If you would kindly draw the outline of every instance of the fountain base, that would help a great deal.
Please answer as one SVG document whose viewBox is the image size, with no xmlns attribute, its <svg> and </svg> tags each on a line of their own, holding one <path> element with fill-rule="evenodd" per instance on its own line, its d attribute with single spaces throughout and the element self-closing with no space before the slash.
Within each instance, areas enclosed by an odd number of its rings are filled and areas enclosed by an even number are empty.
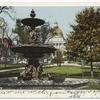
<svg viewBox="0 0 100 100">
<path fill-rule="evenodd" d="M 88 86 L 89 80 L 85 79 L 77 79 L 69 78 L 65 78 L 64 82 L 60 82 L 60 83 L 55 82 L 52 80 L 30 80 L 24 81 L 20 80 L 19 82 L 16 78 L 10 77 L 12 78 L 0 78 L 0 88 L 3 89 L 80 89 L 85 86 Z"/>
<path fill-rule="evenodd" d="M 30 58 L 28 62 L 28 65 L 26 65 L 25 69 L 21 74 L 20 72 L 20 76 L 17 78 L 20 80 L 26 80 L 37 79 L 41 79 L 41 75 L 43 71 L 42 65 L 40 63 L 39 65 L 39 60 L 38 59 Z"/>
</svg>

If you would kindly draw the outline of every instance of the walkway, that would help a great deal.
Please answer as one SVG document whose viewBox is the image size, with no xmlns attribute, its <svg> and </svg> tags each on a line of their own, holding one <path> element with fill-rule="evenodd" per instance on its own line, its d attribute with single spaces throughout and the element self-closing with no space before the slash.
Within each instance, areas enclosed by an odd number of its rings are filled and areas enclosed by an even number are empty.
<svg viewBox="0 0 100 100">
<path fill-rule="evenodd" d="M 23 69 L 25 68 L 11 68 L 13 69 L 8 69 L 0 70 L 0 72 L 4 72 L 17 70 Z"/>
</svg>

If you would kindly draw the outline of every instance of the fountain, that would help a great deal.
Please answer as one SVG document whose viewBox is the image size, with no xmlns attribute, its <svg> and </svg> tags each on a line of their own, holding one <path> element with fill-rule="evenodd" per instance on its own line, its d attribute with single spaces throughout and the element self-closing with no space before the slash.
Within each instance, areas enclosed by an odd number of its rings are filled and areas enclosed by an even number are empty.
<svg viewBox="0 0 100 100">
<path fill-rule="evenodd" d="M 43 76 L 44 77 L 42 73 L 43 71 L 42 66 L 39 62 L 39 59 L 43 57 L 45 53 L 46 54 L 50 54 L 55 52 L 56 50 L 53 46 L 46 44 L 41 43 L 40 38 L 38 35 L 38 33 L 36 31 L 36 27 L 44 24 L 45 22 L 46 21 L 36 18 L 35 17 L 35 13 L 33 9 L 30 14 L 31 18 L 26 18 L 21 21 L 23 24 L 28 26 L 31 27 L 32 32 L 31 30 L 30 34 L 29 43 L 11 47 L 11 50 L 16 53 L 20 53 L 23 54 L 23 55 L 26 59 L 27 57 L 28 63 L 25 68 L 25 69 L 20 75 L 18 78 L 14 77 L 0 78 L 0 88 L 3 89 L 36 89 L 55 89 L 77 89 L 84 86 L 88 86 L 86 85 L 90 82 L 88 80 L 84 79 L 76 79 L 66 78 L 61 76 L 59 77 L 55 77 L 53 76 L 48 79 L 44 78 L 43 80 Z"/>
<path fill-rule="evenodd" d="M 35 14 L 34 10 L 32 10 L 30 16 L 32 17 L 30 18 L 26 18 L 21 21 L 24 25 L 26 25 L 30 27 L 32 31 L 30 33 L 29 43 L 27 44 L 22 44 L 19 46 L 20 45 L 12 47 L 11 50 L 16 53 L 16 52 L 18 53 L 22 53 L 24 57 L 28 59 L 28 65 L 27 65 L 25 70 L 19 78 L 26 79 L 41 79 L 41 75 L 43 70 L 42 69 L 42 65 L 39 64 L 39 58 L 43 57 L 45 53 L 46 54 L 54 53 L 56 49 L 53 46 L 46 44 L 41 43 L 40 38 L 38 35 L 39 34 L 35 32 L 37 31 L 35 31 L 37 26 L 43 25 L 45 22 L 45 21 L 41 19 L 35 18 L 36 14 Z"/>
</svg>

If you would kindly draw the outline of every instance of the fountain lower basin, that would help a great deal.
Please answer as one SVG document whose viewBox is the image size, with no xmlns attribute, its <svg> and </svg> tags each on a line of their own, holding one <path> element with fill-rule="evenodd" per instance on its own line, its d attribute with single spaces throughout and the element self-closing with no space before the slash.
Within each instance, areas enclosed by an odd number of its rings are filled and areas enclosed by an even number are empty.
<svg viewBox="0 0 100 100">
<path fill-rule="evenodd" d="M 56 49 L 50 45 L 46 45 L 45 43 L 45 45 L 41 44 L 42 45 L 36 44 L 24 44 L 24 45 L 12 47 L 11 50 L 18 53 L 21 53 L 25 56 L 23 57 L 32 58 L 39 57 L 43 57 L 43 54 L 47 53 L 45 54 L 50 54 L 51 52 L 54 53 Z"/>
<path fill-rule="evenodd" d="M 10 78 L 0 78 L 0 85 L 1 89 L 79 89 L 80 87 L 87 86 L 89 82 L 89 80 L 85 79 L 77 79 L 65 78 L 64 82 L 58 83 L 57 83 L 52 80 L 33 80 L 21 81 L 23 80 L 18 81 L 17 78 L 12 78 L 14 77 Z"/>
</svg>

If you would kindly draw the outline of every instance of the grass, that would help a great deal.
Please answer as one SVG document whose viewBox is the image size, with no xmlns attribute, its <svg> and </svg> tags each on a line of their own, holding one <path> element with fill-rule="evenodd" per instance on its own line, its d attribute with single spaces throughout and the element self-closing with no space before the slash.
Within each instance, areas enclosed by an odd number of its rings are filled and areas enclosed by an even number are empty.
<svg viewBox="0 0 100 100">
<path fill-rule="evenodd" d="M 60 66 L 62 67 L 58 67 L 44 68 L 44 70 L 45 72 L 50 73 L 62 75 L 68 74 L 66 75 L 71 74 L 83 73 L 82 72 L 82 71 L 80 67 L 66 66 Z"/>
<path fill-rule="evenodd" d="M 9 77 L 16 77 L 20 75 L 20 73 L 24 70 L 20 69 L 22 70 L 15 70 L 3 72 L 0 72 L 0 78 Z"/>
<path fill-rule="evenodd" d="M 90 69 L 91 68 L 84 68 L 77 66 L 65 66 L 57 67 L 53 66 L 55 67 L 50 67 L 46 68 L 48 67 L 44 68 L 44 71 L 52 75 L 59 76 L 64 76 L 72 78 L 91 78 Z M 99 72 L 98 68 L 94 68 L 94 78 L 99 78 L 100 74 L 99 76 Z"/>
<path fill-rule="evenodd" d="M 25 66 L 26 65 L 20 64 L 7 64 L 6 68 L 4 64 L 0 64 L 0 69 L 1 71 L 4 70 L 9 70 L 9 71 L 0 72 L 0 78 L 7 77 L 15 77 L 19 76 L 22 71 L 23 70 L 19 68 L 21 68 Z M 15 69 L 18 68 L 20 69 Z"/>
<path fill-rule="evenodd" d="M 25 66 L 24 64 L 8 64 L 7 63 L 6 68 L 4 64 L 0 64 L 0 70 L 4 70 L 16 68 L 21 68 Z"/>
<path fill-rule="evenodd" d="M 77 66 L 67 65 L 68 66 L 63 66 L 59 67 L 55 66 L 50 67 L 52 66 L 48 67 L 43 67 L 45 73 L 47 73 L 54 76 L 65 76 L 69 78 L 91 78 L 90 72 L 90 68 L 83 67 Z M 18 64 L 14 64 L 10 65 L 7 65 L 7 67 L 4 67 L 4 65 L 0 66 L 0 70 L 4 70 L 8 69 L 10 70 L 5 72 L 0 72 L 0 77 L 9 77 L 14 76 L 12 77 L 17 76 L 18 76 L 22 70 L 23 69 L 16 69 L 17 68 L 21 68 L 25 66 L 26 65 L 20 64 L 16 65 Z M 98 69 L 99 68 L 94 68 L 94 78 L 99 78 L 100 77 L 100 73 Z M 9 69 L 15 69 L 12 71 Z"/>
</svg>

